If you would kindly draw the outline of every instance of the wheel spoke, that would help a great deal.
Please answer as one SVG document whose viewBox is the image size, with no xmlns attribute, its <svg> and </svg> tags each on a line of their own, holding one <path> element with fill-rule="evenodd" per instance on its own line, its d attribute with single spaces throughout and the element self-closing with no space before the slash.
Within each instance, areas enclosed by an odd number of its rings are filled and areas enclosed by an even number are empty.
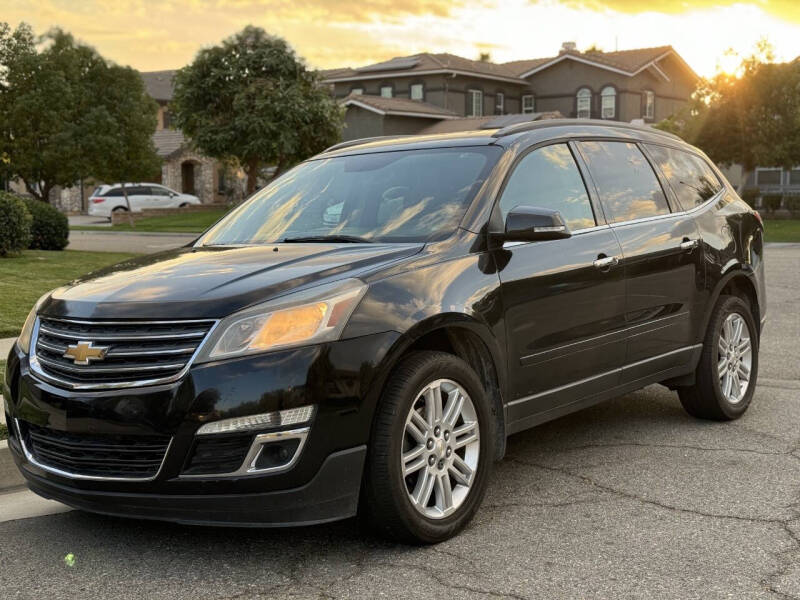
<svg viewBox="0 0 800 600">
<path fill-rule="evenodd" d="M 724 333 L 719 337 L 718 346 L 718 351 L 720 356 L 727 354 L 728 350 L 728 344 L 725 338 Z"/>
<path fill-rule="evenodd" d="M 740 342 L 742 334 L 744 323 L 742 319 L 736 315 L 733 320 L 733 334 L 731 340 L 732 345 L 736 346 Z"/>
<path fill-rule="evenodd" d="M 744 363 L 743 361 L 739 361 L 737 368 L 737 376 L 745 381 L 749 381 L 750 377 L 750 370 L 749 366 Z"/>
<path fill-rule="evenodd" d="M 732 386 L 731 392 L 732 394 L 732 398 L 734 401 L 738 401 L 741 393 L 741 383 L 738 376 L 738 372 L 734 372 L 731 374 Z"/>
<path fill-rule="evenodd" d="M 718 375 L 720 378 L 724 376 L 728 369 L 729 362 L 727 357 L 723 357 L 718 363 Z"/>
<path fill-rule="evenodd" d="M 473 469 L 468 465 L 457 454 L 449 471 L 456 483 L 462 485 L 469 487 L 471 484 L 472 477 L 474 473 Z"/>
<path fill-rule="evenodd" d="M 423 470 L 418 479 L 416 487 L 413 496 L 414 503 L 422 507 L 427 507 L 434 487 L 435 477 L 428 469 Z"/>
<path fill-rule="evenodd" d="M 404 477 L 410 475 L 426 465 L 426 460 L 424 454 L 426 446 L 420 445 L 415 448 L 403 454 L 403 466 L 404 464 L 403 473 Z"/>
<path fill-rule="evenodd" d="M 476 422 L 467 422 L 452 431 L 455 439 L 453 446 L 454 449 L 459 449 L 478 439 L 478 426 Z"/>
<path fill-rule="evenodd" d="M 436 476 L 435 497 L 436 495 L 436 505 L 444 514 L 452 509 L 453 505 L 452 489 L 450 477 L 447 473 L 441 473 Z"/>
<path fill-rule="evenodd" d="M 410 434 L 419 444 L 425 444 L 427 440 L 428 425 L 423 417 L 417 411 L 412 409 L 412 410 L 409 420 L 406 425 L 406 432 Z"/>
<path fill-rule="evenodd" d="M 722 390 L 723 394 L 726 398 L 730 398 L 731 394 L 732 382 L 732 377 L 729 371 L 724 375 Z"/>
<path fill-rule="evenodd" d="M 438 385 L 427 388 L 424 394 L 425 398 L 425 405 L 426 419 L 429 427 L 433 427 L 434 423 L 440 419 L 442 414 L 442 410 L 441 387 Z"/>
<path fill-rule="evenodd" d="M 461 391 L 457 388 L 448 394 L 448 400 L 442 418 L 443 422 L 453 427 L 461 413 L 465 398 L 460 392 Z"/>
<path fill-rule="evenodd" d="M 751 348 L 750 338 L 743 338 L 739 343 L 736 348 L 737 352 L 741 354 L 748 352 L 750 352 Z"/>
</svg>

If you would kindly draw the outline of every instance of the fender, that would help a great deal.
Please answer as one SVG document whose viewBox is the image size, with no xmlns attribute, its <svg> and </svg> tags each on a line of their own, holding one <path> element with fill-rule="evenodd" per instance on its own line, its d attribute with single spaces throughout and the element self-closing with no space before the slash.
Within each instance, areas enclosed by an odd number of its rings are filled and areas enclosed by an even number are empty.
<svg viewBox="0 0 800 600">
<path fill-rule="evenodd" d="M 757 291 L 758 287 L 756 283 L 756 274 L 751 265 L 742 263 L 735 261 L 731 261 L 723 267 L 723 274 L 717 282 L 710 294 L 709 299 L 704 312 L 699 341 L 704 339 L 713 310 L 718 301 L 723 289 L 733 280 L 741 281 L 744 285 L 748 286 L 753 297 L 759 305 L 755 307 L 758 314 L 755 315 L 758 328 L 762 327 L 758 316 L 764 314 L 760 305 L 760 298 Z"/>
</svg>

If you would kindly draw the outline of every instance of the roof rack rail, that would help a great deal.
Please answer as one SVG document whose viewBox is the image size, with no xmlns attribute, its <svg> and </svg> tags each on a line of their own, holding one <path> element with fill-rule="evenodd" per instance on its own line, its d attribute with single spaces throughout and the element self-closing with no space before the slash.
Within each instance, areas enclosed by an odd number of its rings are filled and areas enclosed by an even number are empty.
<svg viewBox="0 0 800 600">
<path fill-rule="evenodd" d="M 372 142 L 377 141 L 389 140 L 407 137 L 412 137 L 407 135 L 395 135 L 391 136 L 379 136 L 369 137 L 346 141 L 336 144 L 325 149 L 322 154 L 337 150 Z"/>
<path fill-rule="evenodd" d="M 592 119 L 547 119 L 549 120 L 525 122 L 507 126 L 495 132 L 492 137 L 497 138 L 519 133 L 529 131 L 551 127 L 564 126 L 586 125 L 602 127 L 609 127 L 639 131 L 643 131 L 671 138 L 676 140 L 683 141 L 680 137 L 674 134 L 651 127 L 615 121 Z"/>
</svg>

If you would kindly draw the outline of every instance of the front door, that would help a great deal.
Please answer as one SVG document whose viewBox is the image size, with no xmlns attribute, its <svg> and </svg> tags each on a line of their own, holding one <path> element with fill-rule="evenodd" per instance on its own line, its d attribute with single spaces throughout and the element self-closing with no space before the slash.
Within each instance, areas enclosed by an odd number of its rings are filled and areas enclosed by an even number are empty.
<svg viewBox="0 0 800 600">
<path fill-rule="evenodd" d="M 606 216 L 622 247 L 622 265 L 626 282 L 626 320 L 628 328 L 628 341 L 622 381 L 628 383 L 677 368 L 689 362 L 692 356 L 695 332 L 693 317 L 701 307 L 704 283 L 704 264 L 698 230 L 692 218 L 681 210 L 671 210 L 663 186 L 640 148 L 635 143 L 608 141 L 579 143 L 580 151 L 585 158 Z"/>
<path fill-rule="evenodd" d="M 611 229 L 604 224 L 602 217 L 596 218 L 584 180 L 568 145 L 556 144 L 532 150 L 518 162 L 504 188 L 499 205 L 504 220 L 509 210 L 518 205 L 539 206 L 560 211 L 572 234 L 571 238 L 527 243 L 506 243 L 497 255 L 507 333 L 509 386 L 508 427 L 513 432 L 545 420 L 561 407 L 579 401 L 600 389 L 613 388 L 619 381 L 619 371 L 624 359 L 625 291 L 622 270 L 618 265 L 621 249 Z"/>
</svg>

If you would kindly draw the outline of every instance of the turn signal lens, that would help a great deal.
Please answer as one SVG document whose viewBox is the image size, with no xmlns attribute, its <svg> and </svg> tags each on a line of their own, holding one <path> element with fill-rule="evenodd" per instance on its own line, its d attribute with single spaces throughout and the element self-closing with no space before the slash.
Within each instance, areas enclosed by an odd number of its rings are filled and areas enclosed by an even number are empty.
<svg viewBox="0 0 800 600">
<path fill-rule="evenodd" d="M 350 279 L 292 294 L 233 315 L 223 320 L 216 329 L 220 332 L 214 333 L 207 341 L 196 362 L 200 362 L 286 348 L 338 339 L 353 311 L 365 293 L 367 286 L 361 280 Z"/>
<path fill-rule="evenodd" d="M 278 311 L 269 316 L 251 344 L 252 348 L 266 349 L 271 347 L 294 343 L 310 338 L 317 332 L 324 321 L 325 316 L 328 311 L 327 303 L 318 302 L 310 305 Z"/>
</svg>

